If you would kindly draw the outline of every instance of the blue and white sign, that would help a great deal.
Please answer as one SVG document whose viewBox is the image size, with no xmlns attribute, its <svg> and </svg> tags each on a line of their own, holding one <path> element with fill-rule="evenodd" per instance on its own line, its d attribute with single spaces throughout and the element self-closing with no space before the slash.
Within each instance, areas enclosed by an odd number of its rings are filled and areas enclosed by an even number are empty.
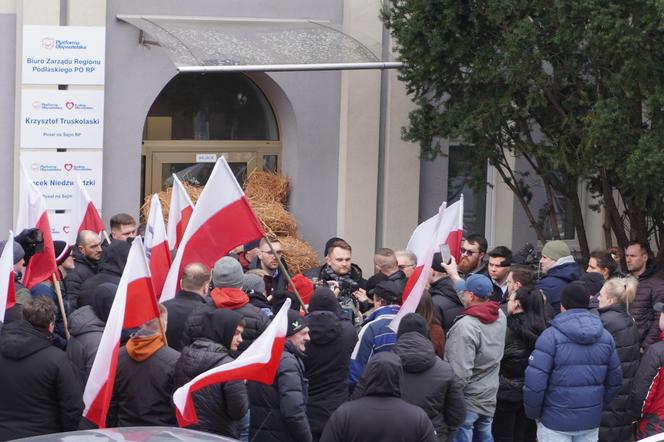
<svg viewBox="0 0 664 442">
<path fill-rule="evenodd" d="M 23 84 L 92 84 L 103 85 L 105 69 L 105 27 L 69 26 L 45 26 L 25 25 L 23 29 L 22 80 Z"/>
<path fill-rule="evenodd" d="M 72 151 L 62 152 L 21 150 L 20 157 L 34 183 L 43 195 L 48 209 L 64 209 L 71 210 L 73 206 L 73 198 L 76 187 L 76 175 L 78 174 L 98 210 L 101 210 L 102 194 L 102 179 L 103 151 Z"/>
<path fill-rule="evenodd" d="M 21 124 L 21 134 L 20 147 L 25 148 L 65 148 L 69 149 L 84 148 L 102 149 L 103 145 L 103 118 L 104 94 L 102 90 L 65 90 L 31 89 L 23 88 L 22 93 Z"/>
</svg>

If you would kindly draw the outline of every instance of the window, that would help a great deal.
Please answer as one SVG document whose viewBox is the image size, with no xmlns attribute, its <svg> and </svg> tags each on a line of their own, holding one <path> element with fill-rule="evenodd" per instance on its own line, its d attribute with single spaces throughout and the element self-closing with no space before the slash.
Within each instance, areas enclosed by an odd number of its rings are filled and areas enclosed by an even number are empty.
<svg viewBox="0 0 664 442">
<path fill-rule="evenodd" d="M 478 166 L 477 161 L 473 154 L 473 147 L 461 145 L 450 145 L 449 150 L 448 165 L 447 198 L 448 203 L 456 202 L 462 193 L 464 197 L 464 233 L 469 234 L 476 234 L 485 235 L 486 219 L 486 182 L 487 166 L 485 161 L 482 166 Z M 480 167 L 484 178 L 480 184 L 469 172 Z M 483 187 L 478 191 L 478 184 Z"/>
</svg>

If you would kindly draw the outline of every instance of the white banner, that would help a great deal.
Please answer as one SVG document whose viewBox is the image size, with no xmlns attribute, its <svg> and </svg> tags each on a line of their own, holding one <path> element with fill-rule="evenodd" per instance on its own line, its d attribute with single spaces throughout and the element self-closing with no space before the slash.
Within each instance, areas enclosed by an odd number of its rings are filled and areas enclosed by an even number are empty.
<svg viewBox="0 0 664 442">
<path fill-rule="evenodd" d="M 77 151 L 60 152 L 48 151 L 31 151 L 23 150 L 20 155 L 30 177 L 43 195 L 48 209 L 62 209 L 71 210 L 73 205 L 73 197 L 76 185 L 75 176 L 79 175 L 87 191 L 98 209 L 101 210 L 102 194 L 102 178 L 103 154 L 102 150 L 85 152 Z"/>
<path fill-rule="evenodd" d="M 35 89 L 22 89 L 21 123 L 21 148 L 103 148 L 103 120 L 104 94 L 102 90 L 95 91 Z"/>
<path fill-rule="evenodd" d="M 105 27 L 63 26 L 44 26 L 24 25 L 23 29 L 22 80 L 23 84 L 92 84 L 103 85 L 105 69 Z"/>
<path fill-rule="evenodd" d="M 65 241 L 69 243 L 70 241 L 70 216 L 71 212 L 67 211 L 63 213 L 58 213 L 53 210 L 48 210 L 49 221 L 51 228 L 52 240 L 58 240 Z"/>
</svg>

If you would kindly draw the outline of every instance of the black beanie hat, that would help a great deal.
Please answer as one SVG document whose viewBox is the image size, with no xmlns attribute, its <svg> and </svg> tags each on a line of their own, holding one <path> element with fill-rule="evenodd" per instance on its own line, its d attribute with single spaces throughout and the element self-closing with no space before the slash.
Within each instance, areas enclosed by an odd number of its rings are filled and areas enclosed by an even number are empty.
<svg viewBox="0 0 664 442">
<path fill-rule="evenodd" d="M 408 313 L 400 321 L 397 333 L 397 337 L 399 337 L 405 333 L 412 332 L 416 332 L 429 339 L 430 339 L 430 335 L 428 326 L 424 318 L 420 315 L 416 313 Z"/>
<path fill-rule="evenodd" d="M 600 273 L 594 272 L 587 272 L 582 275 L 580 279 L 585 285 L 590 295 L 593 296 L 599 293 L 605 281 L 603 277 Z"/>
<path fill-rule="evenodd" d="M 306 318 L 300 315 L 297 311 L 289 309 L 287 313 L 288 319 L 288 324 L 287 335 L 288 337 L 292 336 L 301 330 L 307 327 L 307 322 Z"/>
<path fill-rule="evenodd" d="M 445 273 L 446 271 L 442 266 L 442 256 L 440 252 L 436 252 L 433 256 L 431 267 L 434 270 L 440 273 Z"/>
<path fill-rule="evenodd" d="M 336 313 L 341 313 L 341 307 L 337 299 L 332 290 L 327 287 L 317 287 L 315 290 L 309 304 L 309 312 L 322 311 L 328 311 Z"/>
<path fill-rule="evenodd" d="M 285 303 L 286 299 L 291 299 L 291 304 L 290 309 L 299 312 L 301 305 L 296 295 L 286 290 L 278 290 L 272 293 L 270 302 L 272 306 L 272 312 L 276 315 L 277 313 Z"/>
<path fill-rule="evenodd" d="M 589 301 L 590 297 L 589 292 L 585 284 L 580 281 L 574 281 L 564 287 L 561 292 L 560 298 L 561 306 L 567 310 L 576 308 L 585 309 L 589 309 Z"/>
</svg>

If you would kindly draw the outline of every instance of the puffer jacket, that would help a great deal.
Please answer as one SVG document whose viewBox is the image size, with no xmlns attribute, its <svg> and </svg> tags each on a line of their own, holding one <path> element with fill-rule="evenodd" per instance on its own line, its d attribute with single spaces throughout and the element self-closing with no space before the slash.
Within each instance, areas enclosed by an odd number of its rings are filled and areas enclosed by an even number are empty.
<svg viewBox="0 0 664 442">
<path fill-rule="evenodd" d="M 619 360 L 611 334 L 605 330 L 599 318 L 585 309 L 571 309 L 556 316 L 549 327 L 539 337 L 525 373 L 524 398 L 524 409 L 529 419 L 539 419 L 546 428 L 556 431 L 581 431 L 600 427 L 602 409 L 618 392 L 622 384 L 622 374 Z"/>
<path fill-rule="evenodd" d="M 507 316 L 507 330 L 505 340 L 505 351 L 500 365 L 498 399 L 502 401 L 521 402 L 523 396 L 522 392 L 524 381 L 525 371 L 528 365 L 528 359 L 535 347 L 535 344 L 539 335 L 533 330 L 527 329 L 525 326 L 522 313 Z"/>
<path fill-rule="evenodd" d="M 449 331 L 457 317 L 463 314 L 464 306 L 461 300 L 457 294 L 451 279 L 447 277 L 444 277 L 431 284 L 429 289 L 434 307 L 434 312 L 441 323 L 444 331 Z"/>
<path fill-rule="evenodd" d="M 220 384 L 213 384 L 198 391 L 193 394 L 193 400 L 199 422 L 189 428 L 204 431 L 238 439 L 240 436 L 239 421 L 247 412 L 249 404 L 246 388 L 243 381 L 233 381 Z M 203 372 L 234 360 L 224 346 L 202 337 L 183 349 L 175 368 L 175 387 L 180 387 Z"/>
<path fill-rule="evenodd" d="M 249 440 L 254 440 L 263 442 L 278 441 L 310 442 L 312 438 L 306 413 L 307 395 L 307 381 L 304 375 L 304 369 L 299 352 L 288 340 L 285 345 L 275 379 L 272 385 L 267 385 L 248 381 L 247 386 L 251 408 Z"/>
<path fill-rule="evenodd" d="M 212 311 L 216 308 L 225 308 L 233 310 L 242 315 L 245 323 L 244 330 L 242 335 L 243 341 L 238 348 L 238 355 L 242 353 L 267 327 L 271 321 L 266 314 L 257 307 L 249 303 L 249 297 L 241 289 L 231 288 L 215 288 L 211 293 L 209 297 L 204 304 L 194 310 L 186 321 L 184 326 L 184 330 L 181 343 L 185 346 L 189 345 L 198 338 L 202 337 L 203 317 L 207 312 Z"/>
<path fill-rule="evenodd" d="M 82 284 L 88 279 L 89 279 L 99 272 L 100 263 L 98 262 L 91 261 L 78 251 L 76 247 L 72 247 L 73 252 L 75 267 L 73 270 L 69 271 L 65 279 L 65 283 L 67 288 L 67 294 L 74 309 L 78 308 L 78 300 Z"/>
<path fill-rule="evenodd" d="M 546 296 L 547 300 L 554 310 L 555 315 L 560 312 L 560 294 L 563 288 L 568 284 L 579 279 L 581 275 L 581 271 L 579 265 L 575 262 L 567 262 L 553 267 L 541 278 L 536 283 L 536 288 L 541 289 Z"/>
<path fill-rule="evenodd" d="M 461 382 L 457 379 L 449 363 L 438 358 L 435 353 L 431 341 L 417 332 L 407 332 L 399 337 L 393 350 L 400 358 L 404 372 L 401 382 L 401 398 L 407 402 L 418 406 L 424 410 L 431 420 L 439 440 L 444 441 L 452 440 L 457 429 L 464 421 L 466 410 Z"/>
<path fill-rule="evenodd" d="M 83 390 L 76 373 L 65 353 L 54 346 L 46 330 L 37 329 L 26 321 L 21 319 L 4 325 L 0 338 L 0 440 L 6 440 L 52 433 L 76 430 L 83 410 L 82 394 Z"/>
<path fill-rule="evenodd" d="M 499 386 L 499 374 L 500 364 L 504 351 L 504 344 L 506 328 L 506 319 L 498 304 L 492 301 L 487 301 L 480 304 L 469 306 L 464 311 L 464 315 L 454 323 L 448 334 L 445 351 L 445 358 L 451 365 L 455 373 L 462 381 L 464 388 L 464 397 L 467 408 L 479 414 L 487 416 L 493 416 L 496 405 L 496 397 Z"/>
<path fill-rule="evenodd" d="M 93 299 L 95 295 L 96 288 L 102 284 L 107 283 L 118 285 L 127 261 L 130 247 L 129 243 L 125 241 L 113 241 L 103 252 L 99 273 L 98 273 L 86 280 L 81 284 L 77 302 L 79 308 L 85 305 L 93 305 Z"/>
<path fill-rule="evenodd" d="M 348 399 L 348 380 L 350 365 L 350 357 L 358 338 L 354 328 L 350 320 L 343 318 L 339 304 L 335 301 L 338 311 L 313 311 L 307 317 L 311 340 L 306 346 L 306 356 L 303 360 L 306 374 L 309 382 L 309 397 L 307 405 L 307 416 L 309 420 L 312 434 L 320 436 L 328 419 L 337 408 Z"/>
<path fill-rule="evenodd" d="M 634 418 L 638 421 L 637 434 L 637 440 L 660 433 L 664 423 L 664 383 L 660 382 L 664 374 L 664 331 L 660 335 L 660 341 L 648 347 L 640 362 L 633 384 L 629 410 Z"/>
<path fill-rule="evenodd" d="M 70 360 L 78 372 L 83 385 L 86 384 L 104 329 L 105 323 L 97 317 L 92 307 L 88 305 L 80 308 L 72 313 L 69 317 L 69 328 L 71 337 L 68 343 L 66 352 Z"/>
<path fill-rule="evenodd" d="M 629 411 L 629 397 L 636 372 L 638 368 L 640 358 L 639 337 L 635 321 L 627 312 L 625 306 L 620 304 L 614 304 L 598 310 L 604 328 L 612 335 L 621 364 L 623 382 L 618 394 L 609 402 L 602 413 L 599 439 L 603 442 L 626 442 L 632 440 L 632 417 Z"/>
<path fill-rule="evenodd" d="M 640 344 L 642 348 L 646 348 L 653 343 L 658 342 L 660 333 L 658 321 L 660 315 L 652 309 L 653 305 L 658 302 L 664 302 L 664 280 L 661 276 L 657 274 L 657 269 L 654 260 L 648 260 L 645 272 L 639 276 L 635 300 L 630 307 L 630 312 L 636 322 L 640 338 Z"/>
</svg>

